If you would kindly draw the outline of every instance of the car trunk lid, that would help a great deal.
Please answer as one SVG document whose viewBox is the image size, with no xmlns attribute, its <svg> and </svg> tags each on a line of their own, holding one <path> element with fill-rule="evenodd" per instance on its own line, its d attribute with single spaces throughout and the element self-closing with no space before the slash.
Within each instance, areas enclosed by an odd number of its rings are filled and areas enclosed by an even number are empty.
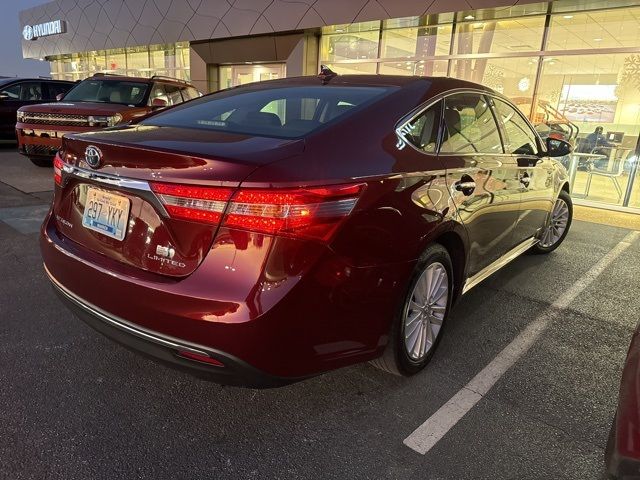
<svg viewBox="0 0 640 480">
<path fill-rule="evenodd" d="M 61 234 L 88 249 L 134 267 L 169 276 L 179 277 L 188 275 L 200 264 L 211 245 L 228 198 L 244 179 L 260 165 L 300 153 L 304 147 L 304 141 L 203 132 L 163 127 L 127 127 L 127 128 L 66 137 L 61 152 L 63 174 L 54 199 L 54 211 L 57 227 Z M 95 155 L 101 158 L 94 169 L 89 164 Z M 175 209 L 181 210 L 182 215 L 175 215 Z"/>
</svg>

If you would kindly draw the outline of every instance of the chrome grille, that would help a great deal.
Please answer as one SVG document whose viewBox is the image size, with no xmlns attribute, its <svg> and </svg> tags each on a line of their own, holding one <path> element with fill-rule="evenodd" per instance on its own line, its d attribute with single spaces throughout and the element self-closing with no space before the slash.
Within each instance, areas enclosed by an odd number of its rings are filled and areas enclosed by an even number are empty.
<svg viewBox="0 0 640 480">
<path fill-rule="evenodd" d="M 81 115 L 48 113 L 32 112 L 25 112 L 23 123 L 55 125 L 76 125 L 81 126 L 88 125 L 88 120 L 87 116 Z"/>
</svg>

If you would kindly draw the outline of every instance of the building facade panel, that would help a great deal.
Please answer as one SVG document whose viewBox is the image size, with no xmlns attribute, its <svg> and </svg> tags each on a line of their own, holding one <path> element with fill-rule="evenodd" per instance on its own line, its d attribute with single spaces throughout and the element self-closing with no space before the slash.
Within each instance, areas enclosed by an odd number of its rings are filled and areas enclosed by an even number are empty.
<svg viewBox="0 0 640 480">
<path fill-rule="evenodd" d="M 136 1 L 110 0 L 57 0 L 41 6 L 25 10 L 20 13 L 21 28 L 59 19 L 67 22 L 66 34 L 22 41 L 23 57 L 28 58 L 40 58 L 83 51 L 93 51 L 142 45 L 163 44 L 187 41 L 273 33 L 341 24 L 454 11 L 459 9 L 480 8 L 528 3 L 533 0 L 477 0 L 470 2 L 463 0 L 371 0 L 318 0 L 314 1 L 260 0 L 194 2 L 187 0 L 142 0 Z"/>
</svg>

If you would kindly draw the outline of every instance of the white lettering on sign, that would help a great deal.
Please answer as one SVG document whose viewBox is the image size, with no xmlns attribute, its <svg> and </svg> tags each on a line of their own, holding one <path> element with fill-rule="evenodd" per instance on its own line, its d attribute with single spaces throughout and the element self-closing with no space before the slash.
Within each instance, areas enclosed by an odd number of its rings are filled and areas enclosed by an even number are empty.
<svg viewBox="0 0 640 480">
<path fill-rule="evenodd" d="M 53 35 L 61 34 L 66 32 L 66 22 L 62 20 L 56 20 L 34 25 L 25 25 L 22 32 L 24 40 L 34 40 L 38 38 Z"/>
</svg>

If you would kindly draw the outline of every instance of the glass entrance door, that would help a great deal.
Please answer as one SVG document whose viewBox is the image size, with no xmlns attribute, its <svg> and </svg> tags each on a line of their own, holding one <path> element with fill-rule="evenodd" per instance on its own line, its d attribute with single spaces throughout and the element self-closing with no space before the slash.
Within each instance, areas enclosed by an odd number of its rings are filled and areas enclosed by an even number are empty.
<svg viewBox="0 0 640 480">
<path fill-rule="evenodd" d="M 224 89 L 249 83 L 282 78 L 286 76 L 286 67 L 284 63 L 279 63 L 275 64 L 259 64 L 225 65 L 219 67 L 220 83 L 220 89 Z"/>
</svg>

